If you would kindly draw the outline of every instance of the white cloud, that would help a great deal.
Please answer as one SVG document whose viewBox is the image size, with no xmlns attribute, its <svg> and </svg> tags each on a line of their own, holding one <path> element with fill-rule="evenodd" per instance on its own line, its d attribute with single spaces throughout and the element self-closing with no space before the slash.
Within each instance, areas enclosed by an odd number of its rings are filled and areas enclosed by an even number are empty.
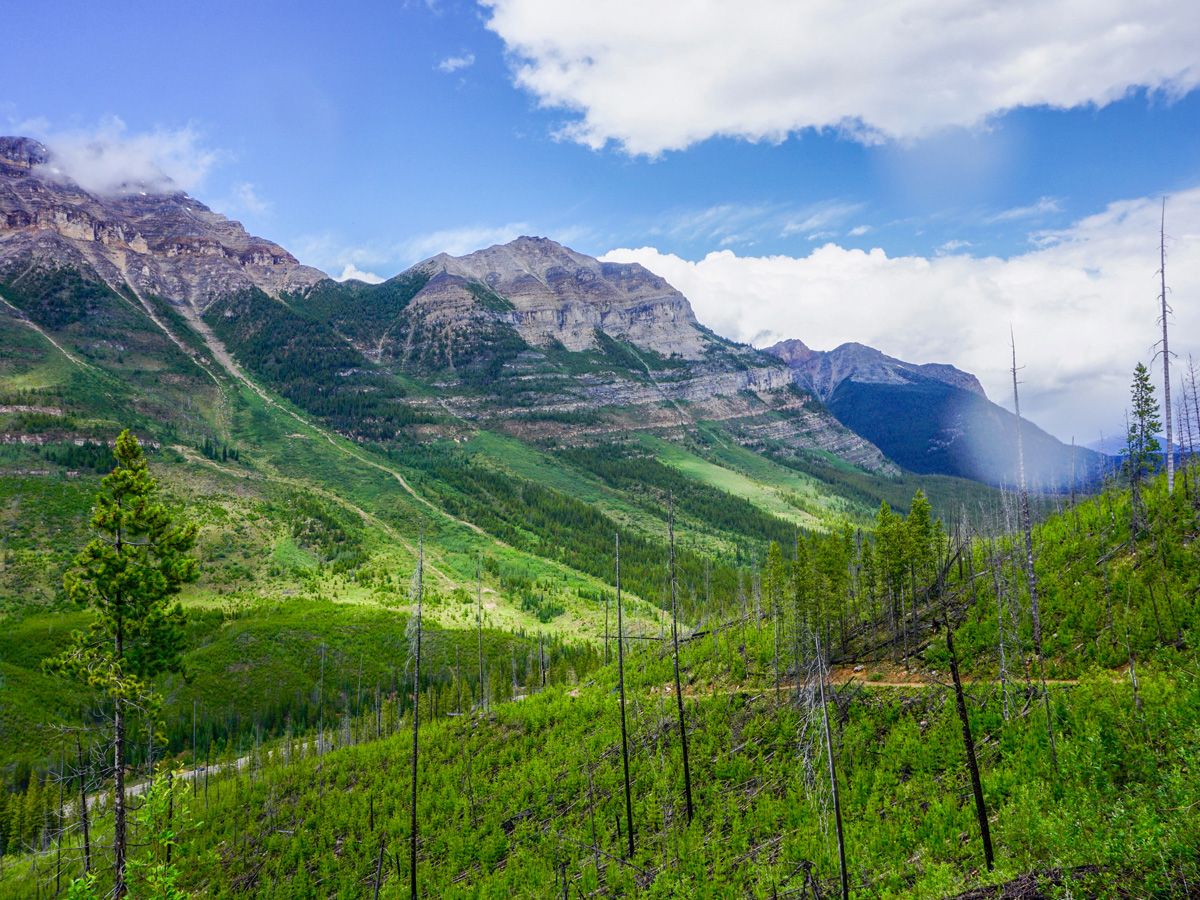
<svg viewBox="0 0 1200 900">
<path fill-rule="evenodd" d="M 475 57 L 473 53 L 468 52 L 461 55 L 447 57 L 440 61 L 436 67 L 438 71 L 448 74 L 471 67 L 475 62 Z"/>
<path fill-rule="evenodd" d="M 809 207 L 797 217 L 791 219 L 783 225 L 781 236 L 785 237 L 797 234 L 806 234 L 809 240 L 833 235 L 828 230 L 829 226 L 837 224 L 864 208 L 862 203 L 840 203 L 832 202 Z"/>
<path fill-rule="evenodd" d="M 340 275 L 336 276 L 335 280 L 339 281 L 356 280 L 364 282 L 368 284 L 377 284 L 387 280 L 373 272 L 361 270 L 352 264 L 346 264 L 343 269 Z"/>
<path fill-rule="evenodd" d="M 949 254 L 973 246 L 972 242 L 967 240 L 954 238 L 946 241 L 937 248 L 937 254 L 942 255 Z"/>
<path fill-rule="evenodd" d="M 1134 362 L 1150 360 L 1156 338 L 1159 199 L 1121 201 L 1062 230 L 1045 234 L 1042 247 L 1007 259 L 950 253 L 933 257 L 890 257 L 881 249 L 865 251 L 827 244 L 802 257 L 744 257 L 727 250 L 711 253 L 696 263 L 651 248 L 612 250 L 603 259 L 642 263 L 688 295 L 701 322 L 734 339 L 762 345 L 796 336 L 819 350 L 857 340 L 912 362 L 949 362 L 977 374 L 993 399 L 1007 403 L 1010 396 L 1008 330 L 1013 325 L 1024 370 L 1023 407 L 1035 421 L 1066 440 L 1073 434 L 1083 443 L 1121 419 Z M 1171 196 L 1167 204 L 1168 282 L 1176 298 L 1200 295 L 1200 187 Z M 1182 356 L 1200 353 L 1200 304 L 1176 301 L 1172 347 Z"/>
<path fill-rule="evenodd" d="M 859 225 L 852 228 L 847 232 L 847 236 L 854 237 L 860 237 L 865 235 L 872 230 L 871 226 L 863 224 L 864 225 Z"/>
<path fill-rule="evenodd" d="M 251 182 L 241 182 L 233 185 L 233 197 L 229 205 L 233 208 L 257 215 L 267 214 L 272 208 L 272 204 L 258 195 L 257 190 Z"/>
<path fill-rule="evenodd" d="M 209 172 L 224 156 L 221 152 L 204 146 L 200 134 L 190 125 L 174 129 L 161 128 L 146 132 L 130 133 L 121 118 L 108 117 L 92 130 L 54 131 L 44 120 L 28 131 L 43 141 L 51 151 L 51 160 L 44 168 L 50 174 L 65 175 L 90 192 L 105 194 L 131 189 L 155 192 L 193 191 L 201 185 Z"/>
<path fill-rule="evenodd" d="M 491 12 L 487 26 L 503 40 L 514 61 L 514 80 L 546 106 L 563 110 L 572 117 L 561 134 L 597 149 L 613 140 L 630 153 L 652 155 L 717 136 L 777 141 L 802 128 L 833 129 L 864 141 L 919 137 L 948 126 L 973 126 L 1002 111 L 1028 106 L 1071 107 L 1109 104 L 1141 86 L 1175 98 L 1200 85 L 1200 17 L 1191 3 L 1176 1 L 1015 0 L 1008 3 L 972 0 L 950 3 L 928 0 L 850 5 L 838 0 L 753 0 L 689 3 L 685 15 L 678 5 L 635 0 L 479 0 Z"/>
<path fill-rule="evenodd" d="M 1059 200 L 1051 197 L 1041 197 L 1035 203 L 1025 206 L 1010 208 L 985 219 L 986 224 L 992 224 L 1029 219 L 1034 219 L 1062 211 Z"/>
</svg>

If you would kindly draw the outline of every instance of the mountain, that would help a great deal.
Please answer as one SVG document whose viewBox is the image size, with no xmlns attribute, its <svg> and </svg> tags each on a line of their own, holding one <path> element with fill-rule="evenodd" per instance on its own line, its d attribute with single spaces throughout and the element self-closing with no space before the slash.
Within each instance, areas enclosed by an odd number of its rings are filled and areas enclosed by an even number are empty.
<svg viewBox="0 0 1200 900">
<path fill-rule="evenodd" d="M 797 384 L 819 397 L 838 420 L 880 448 L 888 457 L 912 472 L 956 475 L 993 484 L 1015 484 L 1018 478 L 1016 416 L 989 400 L 976 377 L 947 364 L 914 364 L 890 357 L 877 350 L 858 343 L 846 343 L 830 351 L 814 351 L 798 340 L 787 340 L 767 350 L 788 365 Z M 1022 423 L 1026 476 L 1032 486 L 1055 489 L 1070 487 L 1072 479 L 1084 485 L 1105 470 L 1105 457 L 1087 448 L 1067 446 L 1026 419 Z"/>
<path fill-rule="evenodd" d="M 715 340 L 699 327 L 688 300 L 668 283 L 638 264 L 602 263 L 545 238 L 521 237 L 507 244 L 492 247 L 458 258 L 441 253 L 416 267 L 431 279 L 416 301 L 452 310 L 456 300 L 469 304 L 481 284 L 513 305 L 508 319 L 524 341 L 535 347 L 561 346 L 572 351 L 600 349 L 596 331 L 664 356 L 698 360 Z"/>
<path fill-rule="evenodd" d="M 154 193 L 137 184 L 125 185 L 119 193 L 102 197 L 85 191 L 56 169 L 52 155 L 43 145 L 27 138 L 2 137 L 0 147 L 0 274 L 33 268 L 89 270 L 110 285 L 127 285 L 139 294 L 159 296 L 174 304 L 203 310 L 218 296 L 253 287 L 272 294 L 307 289 L 327 276 L 301 264 L 288 252 L 272 242 L 248 234 L 240 224 L 216 213 L 184 192 Z"/>
<path fill-rule="evenodd" d="M 603 263 L 543 238 L 526 237 L 461 257 L 438 255 L 378 286 L 334 282 L 271 242 L 257 237 L 182 192 L 157 192 L 135 183 L 103 196 L 84 190 L 58 170 L 52 152 L 27 138 L 0 138 L 0 292 L 37 323 L 73 326 L 81 333 L 128 317 L 99 288 L 140 307 L 167 338 L 194 358 L 200 342 L 219 376 L 231 358 L 300 406 L 323 417 L 343 434 L 360 439 L 462 437 L 480 426 L 494 427 L 527 439 L 576 443 L 647 430 L 678 439 L 702 422 L 716 423 L 743 446 L 791 455 L 825 452 L 876 472 L 891 469 L 879 450 L 837 422 L 810 394 L 795 390 L 786 367 L 767 354 L 725 340 L 699 325 L 685 296 L 641 266 Z M 79 304 L 81 287 L 92 296 L 90 308 Z"/>
</svg>

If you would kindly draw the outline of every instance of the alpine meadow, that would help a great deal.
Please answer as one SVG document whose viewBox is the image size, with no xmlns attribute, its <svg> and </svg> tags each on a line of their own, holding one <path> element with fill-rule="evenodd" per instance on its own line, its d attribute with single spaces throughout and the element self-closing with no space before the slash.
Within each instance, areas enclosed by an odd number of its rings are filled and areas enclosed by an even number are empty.
<svg viewBox="0 0 1200 900">
<path fill-rule="evenodd" d="M 1 88 L 0 259 L 0 898 L 893 898 L 1005 900 L 1200 897 L 1200 20 L 1185 2 L 873 5 L 512 0 L 234 6 L 222 0 L 196 7 L 35 5 L 6 14 L 13 75 Z"/>
</svg>

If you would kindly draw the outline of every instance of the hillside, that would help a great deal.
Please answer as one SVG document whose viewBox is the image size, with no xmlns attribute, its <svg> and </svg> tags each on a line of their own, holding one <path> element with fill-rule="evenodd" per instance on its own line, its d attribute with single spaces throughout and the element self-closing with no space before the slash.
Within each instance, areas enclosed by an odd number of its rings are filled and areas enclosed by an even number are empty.
<svg viewBox="0 0 1200 900">
<path fill-rule="evenodd" d="M 1052 758 L 1036 683 L 996 657 L 998 620 L 1006 633 L 1008 659 L 1031 661 L 1029 622 L 1013 543 L 979 540 L 961 570 L 950 564 L 946 605 L 918 592 L 905 644 L 870 604 L 876 585 L 843 624 L 821 612 L 837 592 L 826 580 L 817 606 L 771 605 L 768 579 L 764 603 L 737 617 L 737 597 L 727 597 L 724 625 L 685 632 L 681 660 L 696 816 L 685 818 L 669 648 L 631 644 L 626 668 L 635 852 L 627 855 L 614 666 L 526 678 L 531 697 L 429 722 L 421 728 L 418 797 L 420 891 L 423 896 L 679 896 L 836 893 L 838 867 L 815 656 L 792 643 L 814 624 L 843 646 L 831 674 L 829 712 L 853 896 L 1056 896 L 1055 886 L 1076 896 L 1185 896 L 1199 874 L 1193 846 L 1200 804 L 1192 769 L 1199 748 L 1200 690 L 1194 671 L 1198 577 L 1195 507 L 1181 489 L 1170 499 L 1160 481 L 1147 496 L 1149 529 L 1129 542 L 1127 495 L 1115 490 L 1049 519 L 1035 534 L 1056 755 Z M 402 694 L 370 693 L 359 717 L 351 702 L 330 750 L 290 738 L 255 751 L 240 774 L 213 773 L 193 792 L 181 781 L 177 798 L 179 884 L 207 896 L 349 894 L 407 895 L 411 737 Z M 951 685 L 943 620 L 953 619 L 996 854 L 995 870 L 984 871 Z M 858 552 L 858 567 L 878 565 L 878 588 L 887 585 L 883 543 L 873 564 Z M 822 573 L 820 543 L 798 557 Z M 19 891 L 24 869 L 10 868 L 5 888 Z"/>
</svg>

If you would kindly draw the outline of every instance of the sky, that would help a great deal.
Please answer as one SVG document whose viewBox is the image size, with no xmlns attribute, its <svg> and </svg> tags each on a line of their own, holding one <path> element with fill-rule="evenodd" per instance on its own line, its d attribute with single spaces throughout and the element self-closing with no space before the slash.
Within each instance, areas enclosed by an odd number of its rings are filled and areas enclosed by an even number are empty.
<svg viewBox="0 0 1200 900">
<path fill-rule="evenodd" d="M 948 362 L 977 374 L 992 398 L 1009 405 L 1010 327 L 1020 356 L 1023 411 L 1053 434 L 1086 443 L 1120 428 L 1133 366 L 1156 352 L 1160 205 L 1166 196 L 1167 269 L 1174 351 L 1200 356 L 1200 25 L 1192 0 L 910 0 L 851 5 L 835 0 L 677 0 L 527 0 L 154 4 L 125 0 L 116 4 L 20 4 L 5 12 L 8 78 L 0 86 L 0 126 L 45 140 L 80 183 L 101 193 L 130 178 L 180 187 L 335 277 L 386 278 L 437 252 L 464 253 L 524 234 L 544 235 L 604 259 L 643 263 L 687 294 L 701 321 L 730 338 L 760 346 L 795 337 L 820 350 L 857 340 L 912 362 Z"/>
</svg>

